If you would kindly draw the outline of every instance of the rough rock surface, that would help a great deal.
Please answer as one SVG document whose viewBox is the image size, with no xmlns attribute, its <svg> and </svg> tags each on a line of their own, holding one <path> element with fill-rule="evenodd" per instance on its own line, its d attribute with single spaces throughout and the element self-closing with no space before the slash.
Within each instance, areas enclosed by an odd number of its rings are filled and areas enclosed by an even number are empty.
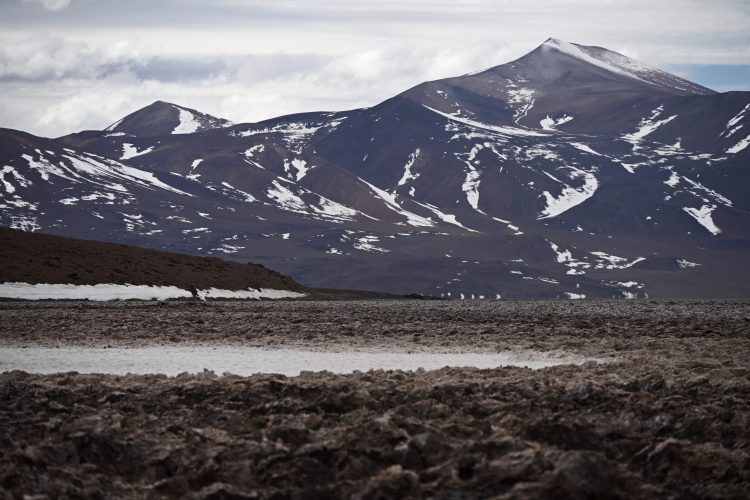
<svg viewBox="0 0 750 500">
<path fill-rule="evenodd" d="M 250 322 L 248 338 L 272 340 L 283 335 L 274 325 L 286 317 L 284 328 L 312 332 L 310 347 L 341 346 L 335 339 L 351 329 L 355 338 L 374 325 L 375 313 L 390 312 L 367 340 L 371 346 L 390 339 L 399 350 L 417 335 L 449 318 L 450 324 L 436 333 L 454 347 L 494 349 L 504 341 L 524 348 L 535 344 L 616 359 L 612 363 L 542 369 L 504 368 L 489 370 L 449 368 L 426 372 L 375 371 L 342 375 L 309 372 L 293 379 L 273 374 L 242 377 L 216 374 L 124 376 L 75 374 L 37 375 L 15 372 L 0 374 L 0 497 L 51 497 L 334 498 L 744 498 L 750 490 L 750 306 L 745 303 L 522 303 L 468 304 L 420 302 L 303 303 L 191 306 L 78 306 L 74 304 L 34 306 L 5 303 L 0 309 L 1 345 L 33 345 L 38 325 L 63 317 L 60 342 L 96 346 L 104 334 L 128 345 L 118 327 L 129 313 L 139 320 L 146 345 L 170 333 L 163 325 L 180 320 L 189 341 L 196 342 L 202 331 L 212 332 L 219 317 L 225 317 L 224 331 Z M 64 327 L 67 315 L 80 315 L 77 338 Z M 94 326 L 109 322 L 107 334 Z"/>
</svg>

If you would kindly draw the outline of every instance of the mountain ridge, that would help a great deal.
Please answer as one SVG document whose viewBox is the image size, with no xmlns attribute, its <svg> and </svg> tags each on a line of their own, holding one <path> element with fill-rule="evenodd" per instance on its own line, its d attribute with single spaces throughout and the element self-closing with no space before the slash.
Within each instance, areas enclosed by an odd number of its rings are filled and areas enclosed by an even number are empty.
<svg viewBox="0 0 750 500">
<path fill-rule="evenodd" d="M 750 209 L 747 132 L 750 128 L 750 94 L 671 91 L 634 79 L 575 58 L 542 43 L 527 69 L 515 61 L 474 75 L 425 82 L 369 108 L 337 112 L 301 113 L 258 122 L 172 135 L 171 121 L 154 136 L 90 130 L 48 142 L 0 133 L 0 164 L 8 166 L 3 178 L 15 192 L 4 192 L 2 223 L 43 229 L 72 236 L 95 229 L 103 239 L 260 262 L 310 285 L 458 297 L 519 297 L 750 296 L 743 264 L 748 255 Z M 119 192 L 108 179 L 125 168 L 142 183 L 122 180 Z M 58 166 L 69 178 L 60 177 L 43 165 Z M 156 181 L 173 189 L 155 188 Z"/>
</svg>

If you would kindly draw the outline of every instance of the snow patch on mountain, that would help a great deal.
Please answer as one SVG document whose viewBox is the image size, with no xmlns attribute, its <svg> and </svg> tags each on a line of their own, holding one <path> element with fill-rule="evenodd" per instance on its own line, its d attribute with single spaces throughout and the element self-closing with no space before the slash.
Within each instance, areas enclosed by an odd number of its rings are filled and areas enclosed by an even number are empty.
<svg viewBox="0 0 750 500">
<path fill-rule="evenodd" d="M 190 169 L 188 173 L 185 177 L 188 179 L 192 180 L 197 181 L 201 174 L 195 173 L 195 172 L 198 167 L 204 160 L 202 159 L 195 159 L 191 164 L 191 165 Z"/>
<path fill-rule="evenodd" d="M 104 129 L 104 131 L 109 132 L 114 131 L 117 127 L 121 123 L 123 119 L 119 119 L 121 120 L 118 120 L 109 126 Z"/>
<path fill-rule="evenodd" d="M 508 136 L 542 137 L 547 137 L 546 133 L 542 132 L 513 127 L 488 124 L 466 118 L 453 114 L 444 113 L 425 105 L 422 105 L 427 109 L 450 120 L 470 127 L 493 132 Z"/>
<path fill-rule="evenodd" d="M 480 144 L 476 144 L 472 149 L 468 155 L 468 159 L 463 162 L 467 165 L 466 177 L 462 185 L 462 191 L 465 193 L 467 201 L 472 208 L 478 212 L 483 213 L 479 208 L 479 190 L 481 173 L 473 164 L 477 154 L 484 146 Z"/>
<path fill-rule="evenodd" d="M 479 207 L 479 188 L 481 181 L 482 171 L 477 167 L 482 163 L 477 159 L 477 155 L 483 150 L 488 150 L 495 154 L 501 160 L 507 159 L 507 156 L 499 152 L 493 144 L 489 142 L 474 145 L 468 153 L 454 153 L 454 156 L 466 165 L 465 171 L 466 175 L 465 179 L 462 185 L 462 190 L 465 194 L 467 201 L 472 208 L 481 214 L 485 214 Z"/>
<path fill-rule="evenodd" d="M 374 244 L 379 242 L 379 237 L 372 235 L 365 235 L 357 239 L 353 245 L 354 248 L 363 251 L 377 253 L 388 253 L 391 251 L 377 246 Z"/>
<path fill-rule="evenodd" d="M 362 215 L 372 220 L 378 220 L 363 213 L 320 195 L 316 195 L 319 197 L 319 202 L 317 206 L 313 205 L 309 208 L 315 213 L 330 219 L 341 221 L 342 220 L 353 220 L 358 215 Z"/>
<path fill-rule="evenodd" d="M 652 111 L 651 115 L 640 120 L 638 128 L 634 133 L 626 134 L 622 137 L 629 142 L 637 143 L 642 139 L 656 130 L 663 125 L 670 122 L 677 117 L 677 115 L 673 115 L 667 118 L 660 120 L 655 120 L 660 116 L 663 111 L 663 105 L 660 105 Z"/>
<path fill-rule="evenodd" d="M 629 281 L 625 282 L 617 281 L 608 282 L 614 286 L 618 286 L 628 288 L 642 288 L 645 286 L 644 285 L 636 281 Z"/>
<path fill-rule="evenodd" d="M 402 186 L 411 180 L 415 180 L 420 177 L 420 173 L 412 173 L 411 168 L 413 167 L 414 163 L 421 153 L 421 149 L 417 148 L 409 157 L 404 167 L 404 172 L 401 178 L 398 182 L 397 186 Z"/>
<path fill-rule="evenodd" d="M 680 268 L 683 269 L 693 268 L 696 267 L 701 266 L 701 264 L 689 261 L 685 259 L 677 259 L 677 263 Z"/>
<path fill-rule="evenodd" d="M 671 170 L 671 174 L 669 178 L 663 183 L 669 186 L 674 188 L 678 185 L 680 181 L 680 177 L 676 172 L 672 171 Z"/>
<path fill-rule="evenodd" d="M 514 232 L 514 235 L 519 236 L 525 234 L 520 229 L 520 227 L 515 225 L 509 220 L 502 219 L 497 217 L 492 217 L 493 220 L 500 222 L 506 225 L 507 228 Z M 513 262 L 523 262 L 523 259 L 517 259 Z"/>
<path fill-rule="evenodd" d="M 279 176 L 278 180 L 274 180 L 266 193 L 268 197 L 276 202 L 278 206 L 284 210 L 295 212 L 326 220 L 337 222 L 341 222 L 347 220 L 352 220 L 359 215 L 363 216 L 372 220 L 378 220 L 368 215 L 329 199 L 321 195 L 300 187 L 296 186 L 298 193 L 294 193 L 291 189 L 281 184 L 279 181 L 289 182 Z M 318 200 L 315 204 L 305 202 L 301 195 L 309 197 L 315 196 Z"/>
<path fill-rule="evenodd" d="M 683 155 L 687 152 L 682 149 L 681 140 L 679 137 L 673 145 L 661 145 L 654 150 L 654 154 L 655 153 L 660 156 L 670 156 Z"/>
<path fill-rule="evenodd" d="M 649 162 L 627 163 L 621 162 L 620 165 L 627 171 L 631 174 L 635 174 L 635 171 L 638 167 L 651 164 Z"/>
<path fill-rule="evenodd" d="M 559 196 L 555 197 L 548 190 L 542 193 L 546 201 L 546 206 L 537 218 L 544 219 L 555 217 L 582 203 L 593 196 L 599 185 L 597 178 L 592 173 L 581 170 L 574 167 L 568 167 L 572 170 L 571 177 L 583 177 L 584 181 L 583 186 L 576 188 L 568 186 L 563 189 Z"/>
<path fill-rule="evenodd" d="M 221 252 L 227 254 L 233 254 L 237 253 L 241 250 L 247 247 L 237 245 L 233 245 L 224 243 L 219 247 L 211 249 L 217 252 Z"/>
<path fill-rule="evenodd" d="M 687 207 L 683 207 L 683 210 L 696 220 L 702 226 L 713 235 L 717 235 L 721 233 L 720 229 L 714 222 L 712 218 L 712 212 L 718 207 L 715 205 L 704 205 L 699 208 Z"/>
<path fill-rule="evenodd" d="M 470 232 L 479 232 L 463 225 L 457 220 L 455 215 L 445 213 L 440 210 L 435 206 L 429 203 L 422 203 L 415 200 L 416 203 L 424 207 L 434 213 L 441 221 L 454 225 L 463 229 Z"/>
<path fill-rule="evenodd" d="M 129 143 L 122 143 L 123 151 L 120 159 L 125 160 L 133 158 L 150 152 L 154 149 L 153 145 L 142 150 L 138 150 L 137 146 Z"/>
<path fill-rule="evenodd" d="M 688 183 L 693 188 L 688 190 L 697 197 L 702 198 L 704 195 L 714 199 L 714 201 L 727 207 L 731 207 L 733 205 L 731 200 L 717 192 L 705 186 L 699 182 L 683 176 L 682 179 Z M 695 192 L 696 190 L 702 192 L 702 195 Z"/>
<path fill-rule="evenodd" d="M 244 156 L 248 159 L 250 159 L 254 157 L 255 153 L 259 153 L 264 151 L 266 149 L 265 148 L 264 144 L 258 144 L 249 148 L 244 152 Z"/>
<path fill-rule="evenodd" d="M 28 163 L 30 167 L 38 172 L 43 180 L 50 182 L 50 175 L 62 178 L 75 183 L 88 182 L 102 187 L 109 190 L 126 193 L 127 189 L 119 182 L 132 183 L 151 189 L 161 189 L 188 196 L 192 196 L 159 180 L 153 173 L 127 166 L 115 161 L 89 154 L 78 154 L 70 150 L 70 154 L 59 155 L 53 163 L 37 150 L 38 158 L 36 159 L 27 154 L 21 155 Z M 105 184 L 105 180 L 118 182 Z"/>
<path fill-rule="evenodd" d="M 267 196 L 273 200 L 284 209 L 299 212 L 306 213 L 307 204 L 302 199 L 276 180 L 271 182 L 271 186 L 267 191 Z"/>
<path fill-rule="evenodd" d="M 507 102 L 514 110 L 514 121 L 517 125 L 522 118 L 526 117 L 529 111 L 533 108 L 535 100 L 535 91 L 529 88 L 518 88 L 516 84 L 509 79 L 506 86 Z"/>
<path fill-rule="evenodd" d="M 248 193 L 237 188 L 226 182 L 222 182 L 222 185 L 228 189 L 238 194 L 243 201 L 250 203 L 257 201 L 255 197 Z"/>
<path fill-rule="evenodd" d="M 265 148 L 263 144 L 257 144 L 245 150 L 242 154 L 245 162 L 258 168 L 265 170 L 265 168 L 261 164 L 254 160 L 255 154 L 263 152 Z"/>
<path fill-rule="evenodd" d="M 570 145 L 581 151 L 597 156 L 605 156 L 593 150 L 590 146 L 589 146 L 585 144 L 575 142 L 571 142 Z"/>
<path fill-rule="evenodd" d="M 40 157 L 35 158 L 27 154 L 22 154 L 21 158 L 25 160 L 31 169 L 36 171 L 44 181 L 50 181 L 50 174 L 71 181 L 78 182 L 74 174 L 54 164 L 37 151 Z"/>
<path fill-rule="evenodd" d="M 165 183 L 159 180 L 153 173 L 127 166 L 108 160 L 110 167 L 120 171 L 122 175 L 126 179 L 141 185 L 152 189 L 157 188 L 175 193 L 192 197 L 192 194 L 184 192 Z"/>
<path fill-rule="evenodd" d="M 232 134 L 241 137 L 247 137 L 251 136 L 278 133 L 288 136 L 294 139 L 304 139 L 312 135 L 325 126 L 327 124 L 313 124 L 298 122 L 288 122 L 275 125 L 274 127 L 252 128 Z"/>
<path fill-rule="evenodd" d="M 1 181 L 6 193 L 12 194 L 16 191 L 16 187 L 8 180 L 6 180 L 6 174 L 10 174 L 8 178 L 12 177 L 21 187 L 27 187 L 33 184 L 20 174 L 14 167 L 5 165 L 0 171 L 0 181 Z"/>
<path fill-rule="evenodd" d="M 638 257 L 630 262 L 627 258 L 614 255 L 612 255 L 602 251 L 593 251 L 589 253 L 597 258 L 593 269 L 606 269 L 610 270 L 617 269 L 626 269 L 646 259 L 643 257 Z"/>
<path fill-rule="evenodd" d="M 746 148 L 750 143 L 750 135 L 749 135 L 743 139 L 733 146 L 727 149 L 726 152 L 729 153 L 734 154 L 738 153 Z"/>
<path fill-rule="evenodd" d="M 746 113 L 750 110 L 750 102 L 736 115 L 728 122 L 724 130 L 719 137 L 724 136 L 727 138 L 731 136 L 740 129 L 743 125 L 741 124 L 735 127 L 736 124 L 744 118 Z"/>
<path fill-rule="evenodd" d="M 393 211 L 407 218 L 407 223 L 416 227 L 434 227 L 435 223 L 429 218 L 423 217 L 408 211 L 402 208 L 397 201 L 398 195 L 390 193 L 379 188 L 361 178 L 357 178 L 366 185 L 385 202 L 386 206 Z"/>
<path fill-rule="evenodd" d="M 284 163 L 284 169 L 291 178 L 296 181 L 299 181 L 315 166 L 307 167 L 307 162 L 304 160 L 294 158 L 289 162 L 285 160 Z M 296 172 L 291 172 L 293 168 Z"/>
<path fill-rule="evenodd" d="M 180 122 L 178 126 L 173 129 L 172 134 L 187 134 L 197 132 L 200 128 L 200 122 L 196 118 L 191 112 L 187 110 L 182 108 L 176 107 L 179 112 L 179 120 Z"/>
<path fill-rule="evenodd" d="M 248 137 L 256 135 L 281 134 L 283 142 L 295 153 L 301 154 L 304 146 L 315 133 L 322 129 L 335 130 L 347 117 L 341 117 L 329 121 L 307 122 L 286 122 L 277 124 L 271 127 L 253 128 L 253 127 L 240 131 L 234 131 L 229 135 L 239 137 Z"/>
<path fill-rule="evenodd" d="M 41 229 L 38 218 L 39 208 L 39 203 L 34 203 L 28 202 L 22 199 L 17 195 L 8 195 L 13 198 L 0 198 L 0 209 L 3 209 L 0 214 L 4 220 L 3 223 L 14 229 L 18 229 L 31 232 L 37 231 Z"/>
<path fill-rule="evenodd" d="M 573 117 L 566 114 L 562 117 L 557 119 L 550 118 L 548 114 L 544 119 L 539 122 L 541 127 L 545 130 L 552 131 L 556 130 L 556 127 L 563 124 L 573 120 Z"/>
<path fill-rule="evenodd" d="M 585 274 L 585 269 L 589 269 L 592 265 L 590 263 L 584 260 L 574 258 L 573 254 L 569 249 L 563 250 L 556 244 L 552 242 L 548 242 L 556 257 L 555 258 L 556 262 L 569 268 L 566 274 L 571 275 L 581 275 Z"/>
</svg>

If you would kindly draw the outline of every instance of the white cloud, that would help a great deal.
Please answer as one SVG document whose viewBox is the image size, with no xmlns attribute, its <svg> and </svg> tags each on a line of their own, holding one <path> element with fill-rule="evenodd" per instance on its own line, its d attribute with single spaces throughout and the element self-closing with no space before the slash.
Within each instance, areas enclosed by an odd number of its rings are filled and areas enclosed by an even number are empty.
<svg viewBox="0 0 750 500">
<path fill-rule="evenodd" d="M 110 124 L 117 119 L 112 117 L 121 117 L 130 112 L 131 100 L 129 96 L 94 91 L 77 93 L 46 109 L 36 122 L 45 129 L 71 132 L 90 128 L 93 123 L 103 123 Z"/>
<path fill-rule="evenodd" d="M 21 0 L 25 3 L 34 3 L 41 4 L 44 8 L 48 10 L 55 11 L 61 10 L 69 6 L 72 0 Z"/>
<path fill-rule="evenodd" d="M 121 69 L 138 60 L 138 52 L 130 48 L 126 42 L 118 42 L 94 48 L 88 43 L 66 39 L 48 34 L 40 34 L 16 40 L 2 40 L 0 46 L 0 81 L 19 81 L 60 80 L 73 78 L 94 79 L 101 78 L 103 74 Z"/>
<path fill-rule="evenodd" d="M 307 0 L 160 0 L 129 0 L 125 2 L 87 1 L 85 10 L 72 8 L 51 16 L 40 15 L 37 9 L 12 8 L 0 0 L 0 126 L 23 129 L 42 135 L 60 135 L 84 128 L 100 128 L 156 99 L 172 101 L 236 121 L 254 121 L 290 113 L 372 106 L 425 80 L 456 76 L 507 62 L 525 54 L 551 36 L 575 42 L 607 47 L 657 66 L 703 64 L 750 64 L 750 46 L 746 28 L 750 20 L 750 9 L 744 0 L 666 0 L 657 3 L 652 0 L 536 0 L 530 3 L 511 0 L 429 0 L 352 2 L 348 0 L 318 0 L 313 7 Z M 26 0 L 59 10 L 70 4 L 70 0 Z"/>
</svg>

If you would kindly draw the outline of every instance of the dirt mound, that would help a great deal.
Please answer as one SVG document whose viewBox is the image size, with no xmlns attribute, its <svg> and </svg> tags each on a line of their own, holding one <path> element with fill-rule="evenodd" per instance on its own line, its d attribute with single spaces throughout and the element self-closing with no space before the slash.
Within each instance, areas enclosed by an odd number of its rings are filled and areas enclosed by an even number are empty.
<svg viewBox="0 0 750 500">
<path fill-rule="evenodd" d="M 291 278 L 257 264 L 250 263 L 244 264 L 225 261 L 214 257 L 201 257 L 114 244 L 27 232 L 0 227 L 0 282 L 53 283 L 64 283 L 80 285 L 92 285 L 100 283 L 164 286 L 170 285 L 189 290 L 213 288 L 232 290 L 252 288 L 267 288 L 280 290 L 305 291 L 305 287 L 296 282 Z"/>
</svg>

